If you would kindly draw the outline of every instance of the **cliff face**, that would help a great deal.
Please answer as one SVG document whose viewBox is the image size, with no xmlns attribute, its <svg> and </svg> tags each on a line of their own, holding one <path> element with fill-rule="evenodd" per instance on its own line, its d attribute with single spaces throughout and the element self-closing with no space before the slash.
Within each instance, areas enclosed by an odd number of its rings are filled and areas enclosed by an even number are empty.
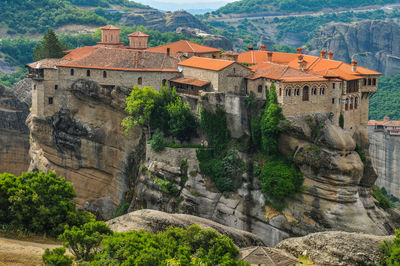
<svg viewBox="0 0 400 266">
<path fill-rule="evenodd" d="M 28 170 L 30 160 L 29 155 L 29 131 L 25 123 L 25 121 L 29 113 L 30 102 L 29 98 L 24 97 L 25 91 L 30 91 L 30 85 L 28 81 L 18 83 L 11 89 L 1 86 L 0 87 L 0 173 L 7 172 L 15 175 L 19 175 L 23 172 Z"/>
<path fill-rule="evenodd" d="M 400 72 L 400 26 L 394 22 L 376 21 L 364 21 L 352 24 L 343 24 L 345 23 L 332 24 L 322 28 L 310 42 L 312 53 L 318 56 L 321 49 L 335 52 L 334 59 L 346 62 L 350 62 L 353 59 L 358 60 L 359 65 L 382 72 L 386 76 L 391 76 Z"/>
<path fill-rule="evenodd" d="M 328 113 L 314 117 L 291 117 L 280 139 L 280 151 L 289 156 L 295 154 L 293 159 L 303 174 L 305 179 L 303 192 L 287 202 L 287 208 L 280 212 L 266 205 L 261 184 L 256 177 L 252 177 L 247 173 L 242 176 L 244 183 L 236 193 L 220 193 L 209 179 L 200 174 L 195 149 L 176 149 L 166 148 L 162 153 L 156 153 L 148 146 L 146 150 L 146 160 L 133 187 L 135 196 L 131 203 L 130 211 L 146 208 L 164 211 L 190 214 L 213 220 L 219 223 L 256 234 L 268 245 L 273 246 L 289 236 L 304 235 L 315 232 L 330 230 L 341 230 L 351 232 L 361 232 L 382 235 L 391 234 L 398 224 L 392 221 L 389 214 L 376 207 L 376 202 L 371 196 L 371 187 L 377 179 L 369 160 L 364 164 L 354 150 L 357 142 L 368 148 L 366 134 L 360 128 L 353 137 L 333 124 Z M 236 109 L 241 110 L 238 103 L 228 114 L 228 123 L 230 130 L 236 129 L 235 138 L 246 132 L 245 127 L 247 123 L 245 112 L 239 112 L 238 116 L 234 115 Z M 173 193 L 156 181 L 160 179 L 168 180 L 169 186 L 176 187 Z M 202 106 L 208 108 L 215 103 L 213 98 L 203 97 Z M 245 160 L 252 160 L 250 155 L 242 153 L 241 157 Z M 183 169 L 181 163 L 187 159 L 188 169 Z M 224 99 L 223 101 L 236 102 L 231 99 Z M 238 126 L 232 127 L 236 120 Z"/>
<path fill-rule="evenodd" d="M 124 100 L 129 93 L 129 89 L 117 87 L 111 90 L 101 88 L 97 83 L 85 80 L 78 80 L 73 84 L 59 104 L 59 111 L 51 117 L 30 116 L 27 121 L 31 132 L 31 142 L 30 155 L 32 159 L 30 170 L 48 171 L 53 170 L 60 176 L 64 176 L 73 183 L 77 194 L 76 203 L 80 206 L 97 213 L 101 218 L 108 219 L 112 218 L 116 208 L 124 200 L 130 184 L 130 179 L 135 173 L 142 155 L 140 145 L 142 139 L 141 130 L 133 130 L 129 136 L 125 135 L 124 130 L 120 124 L 125 115 L 123 109 L 125 104 Z"/>
<path fill-rule="evenodd" d="M 385 135 L 384 132 L 374 132 L 373 128 L 369 128 L 368 133 L 370 141 L 370 154 L 374 167 L 377 171 L 378 177 L 376 185 L 380 187 L 384 187 L 390 194 L 396 196 L 394 197 L 400 198 L 400 137 L 396 136 Z"/>
</svg>

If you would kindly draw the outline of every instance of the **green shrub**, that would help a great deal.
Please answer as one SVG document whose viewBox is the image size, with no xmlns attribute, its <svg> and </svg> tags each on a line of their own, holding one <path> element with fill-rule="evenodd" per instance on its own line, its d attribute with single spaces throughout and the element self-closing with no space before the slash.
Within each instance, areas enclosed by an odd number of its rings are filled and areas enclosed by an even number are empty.
<svg viewBox="0 0 400 266">
<path fill-rule="evenodd" d="M 339 119 L 339 125 L 343 130 L 344 126 L 344 118 L 343 114 L 340 114 Z"/>
<path fill-rule="evenodd" d="M 73 255 L 79 260 L 83 260 L 88 261 L 93 259 L 95 254 L 100 252 L 99 248 L 102 241 L 105 237 L 114 234 L 111 230 L 104 222 L 100 221 L 96 221 L 87 223 L 79 227 L 73 226 L 71 229 L 67 226 L 63 234 L 59 235 L 59 239 L 64 241 L 64 246 L 68 247 Z"/>
<path fill-rule="evenodd" d="M 71 256 L 65 255 L 66 249 L 63 247 L 59 247 L 61 248 L 56 248 L 52 250 L 46 249 L 44 254 L 42 256 L 42 260 L 44 265 L 47 266 L 68 266 L 72 265 L 73 261 L 73 257 Z"/>
<path fill-rule="evenodd" d="M 176 184 L 166 179 L 156 178 L 158 177 L 153 177 L 153 181 L 160 187 L 163 192 L 168 194 L 172 196 L 176 196 L 179 194 L 179 190 L 176 185 Z"/>
<path fill-rule="evenodd" d="M 130 204 L 129 202 L 125 202 L 121 204 L 115 212 L 114 217 L 115 218 L 123 215 L 126 214 L 129 208 Z"/>
<path fill-rule="evenodd" d="M 194 116 L 188 104 L 183 102 L 179 96 L 175 101 L 169 103 L 166 107 L 169 117 L 168 123 L 169 127 L 169 134 L 174 137 L 181 141 L 187 141 L 191 139 L 191 137 L 196 135 L 197 124 Z"/>
<path fill-rule="evenodd" d="M 399 230 L 395 230 L 395 237 L 393 241 L 384 241 L 380 246 L 381 257 L 380 255 L 381 262 L 381 265 L 388 266 L 395 266 L 400 265 L 400 230 L 398 229 Z"/>
<path fill-rule="evenodd" d="M 85 212 L 78 212 L 71 200 L 76 196 L 72 185 L 63 178 L 57 177 L 53 171 L 48 174 L 32 172 L 33 173 L 24 173 L 18 177 L 8 174 L 0 174 L 0 224 L 10 224 L 17 228 L 22 228 L 32 233 L 45 234 L 52 236 L 56 236 L 62 233 L 65 225 L 79 225 L 94 219 L 94 216 Z"/>
<path fill-rule="evenodd" d="M 123 233 L 116 233 L 112 236 L 105 238 L 101 247 L 103 252 L 95 257 L 93 264 L 96 265 L 244 265 L 243 262 L 235 261 L 238 251 L 232 240 L 224 235 L 219 235 L 215 230 L 209 229 L 203 229 L 196 225 L 192 225 L 188 229 L 174 228 L 170 227 L 164 232 L 157 234 L 142 231 L 138 232 L 134 231 Z"/>
<path fill-rule="evenodd" d="M 284 205 L 284 200 L 289 197 L 300 191 L 304 180 L 300 171 L 291 163 L 284 159 L 274 157 L 265 163 L 260 176 L 260 180 L 262 184 L 262 189 L 268 201 L 277 209 L 282 209 Z"/>
<path fill-rule="evenodd" d="M 355 151 L 359 154 L 360 158 L 363 163 L 366 163 L 367 159 L 366 154 L 361 146 L 360 146 L 357 142 Z"/>
<path fill-rule="evenodd" d="M 256 148 L 261 147 L 261 123 L 262 115 L 260 114 L 255 116 L 251 119 L 251 130 L 252 142 L 253 144 Z"/>
<path fill-rule="evenodd" d="M 164 150 L 165 146 L 164 138 L 164 134 L 162 132 L 158 131 L 155 133 L 154 133 L 152 138 L 149 142 L 150 145 L 153 151 L 158 152 L 160 152 Z"/>
<path fill-rule="evenodd" d="M 218 108 L 215 113 L 210 112 L 206 110 L 202 110 L 200 117 L 200 127 L 204 130 L 208 137 L 209 147 L 213 148 L 216 153 L 219 154 L 225 151 L 227 147 L 228 143 L 230 139 L 230 133 L 227 127 L 226 114 L 225 110 Z"/>
<path fill-rule="evenodd" d="M 384 208 L 382 209 L 387 209 L 393 207 L 393 203 L 388 199 L 386 195 L 383 194 L 381 189 L 377 186 L 375 184 L 372 188 L 373 194 L 372 194 L 374 198 L 378 201 L 379 207 Z"/>
</svg>

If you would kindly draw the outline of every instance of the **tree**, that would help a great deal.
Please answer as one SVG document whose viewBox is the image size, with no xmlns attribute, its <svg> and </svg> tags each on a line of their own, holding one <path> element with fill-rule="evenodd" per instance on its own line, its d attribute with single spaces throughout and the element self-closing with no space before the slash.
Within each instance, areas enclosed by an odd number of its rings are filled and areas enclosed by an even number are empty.
<svg viewBox="0 0 400 266">
<path fill-rule="evenodd" d="M 99 253 L 100 251 L 99 247 L 104 237 L 114 234 L 109 227 L 102 221 L 93 221 L 85 224 L 79 227 L 73 226 L 70 230 L 67 226 L 64 233 L 59 236 L 59 239 L 64 241 L 64 246 L 68 247 L 75 257 L 79 260 L 83 260 L 88 261 L 93 259 L 95 254 Z"/>
<path fill-rule="evenodd" d="M 181 141 L 190 140 L 191 136 L 195 135 L 196 133 L 197 124 L 194 115 L 193 115 L 189 106 L 187 103 L 183 103 L 182 99 L 179 96 L 174 102 L 170 102 L 167 106 L 166 109 L 168 113 L 169 117 L 169 122 L 168 120 L 169 128 L 169 133 L 176 138 Z"/>
<path fill-rule="evenodd" d="M 67 48 L 67 46 L 63 44 L 59 41 L 57 36 L 53 30 L 49 29 L 48 30 L 44 36 L 40 44 L 36 45 L 34 49 L 33 57 L 35 61 L 38 61 L 45 58 L 60 58 L 64 56 L 65 54 L 64 52 Z"/>
<path fill-rule="evenodd" d="M 139 88 L 138 86 L 134 86 L 133 90 L 126 100 L 127 107 L 126 105 L 125 111 L 130 115 L 122 121 L 122 125 L 126 128 L 126 133 L 135 126 L 147 126 L 150 133 L 150 120 L 155 104 L 157 97 L 159 97 L 159 92 L 150 87 Z"/>
<path fill-rule="evenodd" d="M 42 260 L 44 265 L 47 266 L 68 266 L 72 265 L 73 261 L 73 257 L 71 256 L 65 255 L 65 253 L 66 249 L 63 247 L 59 247 L 61 248 L 56 248 L 52 250 L 46 249 L 44 254 L 42 256 Z"/>
<path fill-rule="evenodd" d="M 268 99 L 266 102 L 266 107 L 261 121 L 262 147 L 265 153 L 269 155 L 277 154 L 278 151 L 277 146 L 277 140 L 279 135 L 279 131 L 280 131 L 278 126 L 281 121 L 285 119 L 282 112 L 282 109 L 279 104 L 277 99 L 276 88 L 274 83 L 272 83 L 271 86 Z"/>
</svg>

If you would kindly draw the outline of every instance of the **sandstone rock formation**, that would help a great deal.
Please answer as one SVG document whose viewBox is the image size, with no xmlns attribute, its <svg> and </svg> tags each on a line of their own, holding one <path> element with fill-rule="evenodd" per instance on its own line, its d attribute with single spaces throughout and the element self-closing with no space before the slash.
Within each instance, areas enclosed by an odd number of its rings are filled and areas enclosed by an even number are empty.
<svg viewBox="0 0 400 266">
<path fill-rule="evenodd" d="M 199 37 L 203 38 L 203 43 L 201 44 L 208 46 L 222 49 L 226 51 L 234 49 L 231 41 L 225 37 L 223 36 L 210 34 L 197 28 L 185 27 L 180 27 L 176 29 L 176 33 L 182 34 L 189 38 L 199 38 Z"/>
<path fill-rule="evenodd" d="M 370 149 L 369 153 L 371 157 L 373 165 L 377 172 L 378 176 L 377 180 L 376 185 L 380 187 L 384 187 L 388 192 L 389 194 L 393 195 L 398 198 L 400 198 L 400 136 L 392 136 L 388 135 L 383 132 L 374 132 L 373 128 L 368 129 L 368 134 L 370 141 Z"/>
<path fill-rule="evenodd" d="M 181 214 L 171 214 L 159 211 L 146 209 L 133 212 L 114 219 L 107 222 L 107 223 L 113 231 L 120 232 L 126 232 L 132 230 L 137 230 L 135 231 L 144 230 L 153 233 L 158 233 L 166 230 L 169 226 L 185 228 L 195 224 L 205 228 L 210 228 L 215 230 L 230 237 L 238 247 L 246 247 L 254 245 L 256 246 L 263 245 L 262 240 L 257 236 L 248 232 L 239 230 L 219 224 L 210 220 L 191 215 Z"/>
<path fill-rule="evenodd" d="M 31 142 L 30 155 L 32 159 L 30 170 L 48 171 L 53 170 L 60 176 L 64 176 L 73 183 L 77 194 L 76 202 L 80 208 L 85 208 L 94 212 L 102 219 L 111 219 L 116 209 L 126 197 L 130 185 L 130 181 L 136 174 L 142 155 L 141 146 L 142 140 L 141 129 L 133 130 L 130 135 L 126 136 L 120 122 L 125 116 L 123 109 L 125 104 L 124 100 L 129 93 L 129 89 L 117 87 L 110 90 L 101 87 L 95 82 L 84 80 L 77 80 L 68 91 L 66 96 L 59 104 L 59 112 L 50 117 L 40 117 L 36 116 L 28 118 L 28 124 L 31 131 Z"/>
<path fill-rule="evenodd" d="M 364 21 L 352 24 L 337 23 L 339 24 L 331 24 L 321 29 L 310 42 L 312 53 L 318 56 L 321 49 L 335 52 L 334 59 L 346 62 L 350 62 L 353 59 L 358 60 L 359 65 L 382 72 L 386 76 L 391 76 L 400 72 L 400 26 L 394 22 L 376 21 Z"/>
<path fill-rule="evenodd" d="M 15 175 L 19 175 L 23 172 L 28 170 L 30 160 L 29 155 L 29 132 L 28 128 L 25 124 L 25 121 L 29 113 L 31 102 L 27 95 L 31 87 L 29 81 L 24 81 L 17 84 L 11 89 L 1 86 L 0 87 L 0 173 L 7 172 Z"/>
<path fill-rule="evenodd" d="M 378 208 L 371 194 L 371 187 L 376 179 L 376 174 L 370 173 L 371 169 L 367 164 L 363 164 L 355 149 L 356 142 L 349 133 L 333 125 L 328 113 L 313 117 L 292 117 L 280 140 L 280 150 L 287 155 L 295 154 L 295 162 L 303 173 L 305 180 L 303 192 L 287 202 L 287 208 L 280 212 L 266 205 L 260 182 L 247 174 L 243 175 L 244 183 L 236 193 L 220 193 L 208 178 L 201 175 L 200 173 L 195 149 L 176 149 L 166 148 L 162 153 L 155 153 L 147 146 L 144 166 L 133 187 L 135 196 L 132 201 L 130 210 L 144 209 L 143 208 L 190 214 L 213 220 L 219 223 L 256 234 L 269 246 L 274 246 L 283 239 L 293 236 L 328 230 L 340 230 L 385 235 L 392 233 L 399 221 L 393 221 L 390 217 L 400 217 L 391 215 Z M 169 194 L 155 182 L 156 178 L 164 178 L 176 186 L 178 193 L 174 195 Z M 188 166 L 187 173 L 182 173 L 181 160 L 187 160 Z M 251 160 L 246 154 L 240 154 L 243 158 Z M 360 143 L 361 132 L 356 139 Z M 214 101 L 209 99 L 207 105 Z"/>
<path fill-rule="evenodd" d="M 356 233 L 336 232 L 323 232 L 321 233 L 316 233 L 303 237 L 286 239 L 277 245 L 276 248 L 285 250 L 296 257 L 300 255 L 306 255 L 317 265 L 378 265 L 380 262 L 379 258 L 380 254 L 379 249 L 380 244 L 385 240 L 392 240 L 393 236 L 379 236 Z"/>
</svg>

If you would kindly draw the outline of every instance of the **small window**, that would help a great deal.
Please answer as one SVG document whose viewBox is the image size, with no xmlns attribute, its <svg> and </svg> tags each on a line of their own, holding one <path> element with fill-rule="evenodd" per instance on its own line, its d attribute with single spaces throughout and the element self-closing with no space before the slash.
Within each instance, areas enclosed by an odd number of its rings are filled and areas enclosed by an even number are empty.
<svg viewBox="0 0 400 266">
<path fill-rule="evenodd" d="M 364 86 L 368 85 L 367 84 L 367 79 L 365 78 L 364 77 L 363 82 Z"/>
<path fill-rule="evenodd" d="M 48 104 L 51 105 L 52 105 L 54 100 L 53 97 L 49 97 L 48 100 Z"/>
<path fill-rule="evenodd" d="M 73 76 L 74 76 L 74 69 L 71 69 L 70 71 L 70 75 Z"/>
<path fill-rule="evenodd" d="M 335 104 L 335 98 L 332 98 L 332 104 Z"/>
<path fill-rule="evenodd" d="M 167 87 L 167 80 L 165 79 L 162 80 L 162 85 L 163 87 Z"/>
<path fill-rule="evenodd" d="M 57 90 L 58 90 L 58 85 L 55 85 L 54 89 Z"/>
<path fill-rule="evenodd" d="M 279 96 L 282 96 L 282 90 L 283 89 L 279 88 Z"/>
<path fill-rule="evenodd" d="M 262 93 L 263 91 L 262 87 L 260 84 L 258 87 L 258 93 Z"/>
<path fill-rule="evenodd" d="M 142 85 L 142 77 L 139 77 L 138 80 L 138 85 Z"/>
<path fill-rule="evenodd" d="M 103 71 L 103 78 L 107 78 L 107 72 L 105 71 Z"/>
<path fill-rule="evenodd" d="M 234 67 L 233 69 L 233 73 L 235 74 L 236 73 L 236 69 Z"/>
<path fill-rule="evenodd" d="M 36 90 L 37 87 L 36 84 L 34 84 L 33 89 L 34 90 Z"/>
<path fill-rule="evenodd" d="M 375 78 L 373 78 L 373 86 L 376 86 L 377 82 L 376 83 L 377 79 Z"/>
<path fill-rule="evenodd" d="M 372 85 L 372 81 L 370 77 L 368 80 L 368 84 L 369 86 Z"/>
<path fill-rule="evenodd" d="M 333 83 L 332 86 L 333 89 L 335 89 L 336 85 L 336 83 Z"/>
<path fill-rule="evenodd" d="M 88 78 L 89 76 L 90 78 L 90 73 L 91 75 L 90 70 L 87 70 L 86 74 Z"/>
</svg>

